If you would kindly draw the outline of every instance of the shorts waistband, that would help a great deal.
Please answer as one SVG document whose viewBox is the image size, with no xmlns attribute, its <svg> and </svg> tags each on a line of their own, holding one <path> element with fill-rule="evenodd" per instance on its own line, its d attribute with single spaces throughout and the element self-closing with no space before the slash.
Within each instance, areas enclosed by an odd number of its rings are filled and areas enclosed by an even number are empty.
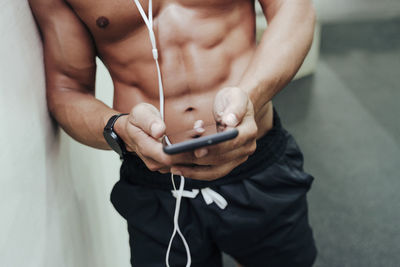
<svg viewBox="0 0 400 267">
<path fill-rule="evenodd" d="M 229 174 L 213 181 L 204 181 L 187 178 L 185 180 L 185 189 L 188 190 L 215 186 L 232 183 L 236 182 L 252 175 L 266 168 L 271 165 L 279 159 L 285 151 L 287 138 L 286 132 L 283 128 L 278 114 L 274 107 L 273 116 L 273 126 L 264 136 L 257 140 L 257 147 L 255 152 L 249 157 L 247 161 L 233 169 Z M 143 161 L 137 156 L 133 154 L 127 154 L 124 159 L 120 169 L 120 178 L 132 184 L 142 185 L 148 187 L 169 190 L 173 189 L 170 174 L 162 174 L 158 172 L 153 172 L 148 169 Z M 174 180 L 178 187 L 180 182 L 180 177 L 175 175 Z"/>
</svg>

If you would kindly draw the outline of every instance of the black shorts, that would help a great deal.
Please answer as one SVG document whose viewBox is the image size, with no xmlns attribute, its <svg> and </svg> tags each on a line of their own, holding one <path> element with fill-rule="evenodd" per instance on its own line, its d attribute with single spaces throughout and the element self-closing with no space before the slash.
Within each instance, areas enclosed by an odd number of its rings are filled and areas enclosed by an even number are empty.
<svg viewBox="0 0 400 267">
<path fill-rule="evenodd" d="M 281 125 L 277 114 L 274 110 L 274 127 L 264 137 L 257 141 L 257 150 L 246 162 L 236 168 L 228 175 L 212 182 L 199 181 L 186 178 L 185 190 L 209 187 L 224 197 L 228 203 L 226 209 L 221 209 L 214 203 L 207 205 L 200 194 L 195 198 L 182 198 L 179 225 L 189 245 L 192 259 L 192 266 L 210 267 L 215 266 L 222 266 L 221 251 L 230 255 L 244 266 L 301 267 L 310 267 L 316 258 L 316 249 L 311 228 L 308 221 L 306 194 L 314 178 L 303 171 L 303 156 L 292 136 Z M 173 218 L 176 200 L 171 193 L 172 186 L 170 175 L 149 171 L 141 160 L 132 154 L 125 157 L 121 169 L 121 178 L 114 187 L 111 194 L 111 201 L 118 212 L 127 220 L 130 240 L 132 266 L 165 266 L 165 258 L 169 240 L 173 230 Z M 170 266 L 186 266 L 186 253 L 182 242 L 177 235 L 173 241 L 170 259 Z M 176 176 L 175 184 L 179 187 L 179 180 Z"/>
</svg>

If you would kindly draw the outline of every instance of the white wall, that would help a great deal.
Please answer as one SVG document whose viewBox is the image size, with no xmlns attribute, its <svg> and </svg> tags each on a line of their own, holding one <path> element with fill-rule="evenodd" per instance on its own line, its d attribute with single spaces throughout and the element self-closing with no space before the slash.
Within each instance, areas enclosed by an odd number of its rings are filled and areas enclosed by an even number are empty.
<svg viewBox="0 0 400 267">
<path fill-rule="evenodd" d="M 0 9 L 0 154 L 0 267 L 92 267 L 129 266 L 129 255 L 128 238 L 124 221 L 114 210 L 109 201 L 109 194 L 113 185 L 118 179 L 119 159 L 111 152 L 104 152 L 85 147 L 73 141 L 57 128 L 52 123 L 47 111 L 45 100 L 45 88 L 42 58 L 41 43 L 26 0 L 0 0 Z M 104 66 L 100 66 L 98 81 L 99 97 L 111 102 L 112 84 L 105 72 Z"/>
</svg>

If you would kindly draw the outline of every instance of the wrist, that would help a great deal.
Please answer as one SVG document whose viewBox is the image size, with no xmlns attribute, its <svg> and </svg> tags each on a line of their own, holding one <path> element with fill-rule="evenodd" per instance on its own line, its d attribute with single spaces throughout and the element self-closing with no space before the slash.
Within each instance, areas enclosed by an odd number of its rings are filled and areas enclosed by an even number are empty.
<svg viewBox="0 0 400 267">
<path fill-rule="evenodd" d="M 103 131 L 103 135 L 106 141 L 111 148 L 120 155 L 121 159 L 122 159 L 127 150 L 126 151 L 126 146 L 124 141 L 120 135 L 118 135 L 125 132 L 120 130 L 119 134 L 118 134 L 116 129 L 120 127 L 117 124 L 118 120 L 128 114 L 119 114 L 117 115 L 113 115 L 108 121 Z"/>
<path fill-rule="evenodd" d="M 244 87 L 236 86 L 238 88 L 242 91 L 244 92 L 247 97 L 249 104 L 248 104 L 254 112 L 255 115 L 256 113 L 256 106 L 258 99 L 259 101 L 260 96 L 257 96 L 256 98 L 255 94 L 250 91 L 243 88 Z"/>
<path fill-rule="evenodd" d="M 250 82 L 246 82 L 242 81 L 239 86 L 244 91 L 248 94 L 249 100 L 253 103 L 254 113 L 257 114 L 260 109 L 271 100 L 273 96 L 273 91 L 274 85 L 270 82 L 267 80 L 257 80 L 255 79 Z"/>
<path fill-rule="evenodd" d="M 126 151 L 129 152 L 135 152 L 134 148 L 128 144 L 130 143 L 126 142 L 129 140 L 127 130 L 127 126 L 129 119 L 128 114 L 127 114 L 118 118 L 114 125 L 114 131 L 122 141 L 124 143 Z"/>
<path fill-rule="evenodd" d="M 124 115 L 122 116 L 120 116 L 116 121 L 113 128 L 114 128 L 114 132 L 124 141 L 125 144 L 126 136 L 126 126 L 128 118 L 128 116 Z"/>
</svg>

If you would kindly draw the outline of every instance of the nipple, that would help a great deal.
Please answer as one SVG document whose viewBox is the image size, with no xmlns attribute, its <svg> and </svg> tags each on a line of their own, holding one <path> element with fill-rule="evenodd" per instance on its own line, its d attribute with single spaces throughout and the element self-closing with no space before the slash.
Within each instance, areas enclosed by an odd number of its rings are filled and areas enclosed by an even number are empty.
<svg viewBox="0 0 400 267">
<path fill-rule="evenodd" d="M 100 16 L 96 21 L 97 26 L 101 28 L 106 28 L 109 24 L 109 22 L 108 18 L 104 17 L 105 16 Z"/>
</svg>

